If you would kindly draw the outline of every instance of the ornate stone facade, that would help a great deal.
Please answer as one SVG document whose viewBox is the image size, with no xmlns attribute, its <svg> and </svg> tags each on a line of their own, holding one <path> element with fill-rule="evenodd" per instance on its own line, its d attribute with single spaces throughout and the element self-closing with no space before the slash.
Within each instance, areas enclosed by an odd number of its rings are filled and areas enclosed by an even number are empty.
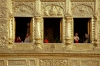
<svg viewBox="0 0 100 66">
<path fill-rule="evenodd" d="M 97 6 L 100 6 L 100 1 L 98 0 L 0 0 L 0 66 L 100 66 L 100 26 L 99 28 L 100 22 L 100 7 Z M 62 32 L 61 30 L 62 36 L 62 43 L 53 43 L 47 44 L 43 43 L 43 33 L 44 29 L 43 28 L 44 18 L 62 18 L 61 22 L 62 26 Z M 73 42 L 73 37 L 74 27 L 73 18 L 91 18 L 91 38 L 92 42 L 91 43 L 75 44 Z M 31 36 L 32 42 L 30 43 L 17 43 L 19 44 L 14 43 L 15 35 L 15 25 L 16 27 L 15 17 L 30 17 L 32 18 L 31 22 L 32 30 L 31 29 L 32 38 Z"/>
</svg>

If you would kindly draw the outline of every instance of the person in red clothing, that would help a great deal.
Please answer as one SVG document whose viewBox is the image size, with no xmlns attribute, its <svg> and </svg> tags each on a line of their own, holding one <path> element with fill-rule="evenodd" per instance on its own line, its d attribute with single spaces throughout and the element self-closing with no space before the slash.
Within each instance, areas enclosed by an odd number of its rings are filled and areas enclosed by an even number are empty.
<svg viewBox="0 0 100 66">
<path fill-rule="evenodd" d="M 22 42 L 21 38 L 18 36 L 17 36 L 15 40 L 16 43 L 18 43 Z"/>
<path fill-rule="evenodd" d="M 44 43 L 49 43 L 49 41 L 47 37 L 44 38 Z"/>
</svg>

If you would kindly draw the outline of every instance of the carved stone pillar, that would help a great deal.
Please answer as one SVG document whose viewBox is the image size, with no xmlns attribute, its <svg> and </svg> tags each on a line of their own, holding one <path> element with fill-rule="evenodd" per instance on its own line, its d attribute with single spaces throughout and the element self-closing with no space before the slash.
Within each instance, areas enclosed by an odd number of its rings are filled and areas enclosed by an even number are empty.
<svg viewBox="0 0 100 66">
<path fill-rule="evenodd" d="M 66 19 L 65 24 L 65 44 L 68 45 L 72 43 L 71 31 L 71 27 L 72 17 L 65 17 L 65 21 Z"/>
<path fill-rule="evenodd" d="M 98 23 L 97 18 L 97 14 L 95 14 L 94 17 L 94 24 L 95 28 L 94 37 L 94 45 L 97 46 L 98 46 Z"/>
<path fill-rule="evenodd" d="M 41 17 L 37 16 L 35 18 L 35 44 L 39 47 L 41 47 L 42 40 L 41 33 Z"/>
</svg>

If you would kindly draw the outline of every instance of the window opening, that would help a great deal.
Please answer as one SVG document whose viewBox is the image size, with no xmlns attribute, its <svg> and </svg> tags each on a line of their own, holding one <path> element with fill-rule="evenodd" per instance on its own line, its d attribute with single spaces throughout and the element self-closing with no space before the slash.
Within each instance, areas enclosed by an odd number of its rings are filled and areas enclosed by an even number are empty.
<svg viewBox="0 0 100 66">
<path fill-rule="evenodd" d="M 30 23 L 32 18 L 30 17 L 15 17 L 15 21 L 16 25 L 15 30 L 16 30 L 15 35 L 15 43 L 24 42 L 30 42 Z"/>
<path fill-rule="evenodd" d="M 61 27 L 62 23 L 62 19 L 61 21 L 62 18 L 44 18 L 44 43 L 61 43 L 62 42 L 62 38 L 61 34 L 62 30 L 62 25 Z"/>
<path fill-rule="evenodd" d="M 91 42 L 90 39 L 90 29 L 91 23 L 90 18 L 74 18 L 74 43 L 90 43 Z"/>
</svg>

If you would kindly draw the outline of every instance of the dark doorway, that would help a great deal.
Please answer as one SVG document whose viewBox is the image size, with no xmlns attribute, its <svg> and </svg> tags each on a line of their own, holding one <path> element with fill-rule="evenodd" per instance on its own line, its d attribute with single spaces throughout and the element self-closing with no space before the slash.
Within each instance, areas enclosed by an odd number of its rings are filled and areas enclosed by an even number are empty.
<svg viewBox="0 0 100 66">
<path fill-rule="evenodd" d="M 79 40 L 80 38 L 79 42 L 82 43 L 85 41 L 85 34 L 89 34 L 90 29 L 90 25 L 89 27 L 90 22 L 90 18 L 74 18 L 74 36 L 76 32 L 77 34 L 78 32 Z M 91 35 L 89 35 L 89 36 L 90 36 Z"/>
<path fill-rule="evenodd" d="M 60 40 L 60 23 L 62 18 L 44 18 L 44 38 L 45 39 L 43 40 L 48 39 L 49 42 L 48 41 L 47 43 L 58 43 L 62 42 Z M 46 42 L 44 40 L 44 42 L 45 44 Z"/>
<path fill-rule="evenodd" d="M 25 39 L 26 34 L 27 30 L 27 24 L 30 23 L 31 19 L 31 17 L 15 17 L 16 27 L 15 31 L 16 29 L 15 36 L 20 36 L 21 40 L 24 41 Z"/>
</svg>

